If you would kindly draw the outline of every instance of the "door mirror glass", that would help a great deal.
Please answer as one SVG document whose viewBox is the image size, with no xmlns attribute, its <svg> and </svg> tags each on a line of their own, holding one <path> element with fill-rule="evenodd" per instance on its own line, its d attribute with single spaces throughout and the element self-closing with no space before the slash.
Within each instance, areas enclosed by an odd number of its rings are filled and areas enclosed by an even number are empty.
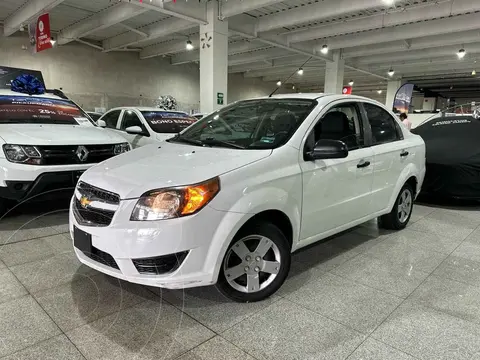
<svg viewBox="0 0 480 360">
<path fill-rule="evenodd" d="M 322 139 L 317 142 L 314 147 L 313 151 L 307 152 L 307 158 L 310 160 L 333 159 L 346 158 L 348 155 L 348 149 L 346 144 L 342 141 L 338 140 Z"/>
<path fill-rule="evenodd" d="M 125 131 L 129 134 L 138 135 L 142 135 L 143 133 L 143 131 L 141 127 L 139 126 L 132 126 L 125 129 Z"/>
<path fill-rule="evenodd" d="M 106 122 L 103 120 L 97 120 L 97 124 L 99 127 L 106 128 L 107 126 Z"/>
</svg>

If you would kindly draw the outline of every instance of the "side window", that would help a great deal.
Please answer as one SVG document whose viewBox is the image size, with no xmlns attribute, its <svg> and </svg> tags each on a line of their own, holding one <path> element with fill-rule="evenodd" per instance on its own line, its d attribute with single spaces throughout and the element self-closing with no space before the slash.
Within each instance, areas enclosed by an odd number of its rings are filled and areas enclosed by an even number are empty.
<svg viewBox="0 0 480 360">
<path fill-rule="evenodd" d="M 143 124 L 135 112 L 130 110 L 128 110 L 124 112 L 123 118 L 120 129 L 124 131 L 129 127 L 136 126 L 137 126 L 141 127 L 144 132 L 147 132 L 144 125 Z"/>
<path fill-rule="evenodd" d="M 105 121 L 107 126 L 107 128 L 116 129 L 117 127 L 118 119 L 121 113 L 121 110 L 114 110 L 105 114 L 101 119 Z"/>
<path fill-rule="evenodd" d="M 369 103 L 363 103 L 371 127 L 372 135 L 372 141 L 373 145 L 377 145 L 396 141 L 401 139 L 395 119 L 386 111 L 380 107 Z"/>
<path fill-rule="evenodd" d="M 322 139 L 339 140 L 343 141 L 346 144 L 349 151 L 364 147 L 364 134 L 360 114 L 357 105 L 354 103 L 345 103 L 333 107 L 321 118 L 314 128 L 314 141 L 315 143 Z"/>
</svg>

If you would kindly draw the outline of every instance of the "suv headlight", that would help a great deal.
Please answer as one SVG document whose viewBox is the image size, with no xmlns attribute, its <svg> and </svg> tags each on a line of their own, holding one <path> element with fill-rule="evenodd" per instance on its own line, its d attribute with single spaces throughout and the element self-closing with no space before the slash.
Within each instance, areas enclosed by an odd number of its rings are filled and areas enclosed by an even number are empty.
<svg viewBox="0 0 480 360">
<path fill-rule="evenodd" d="M 194 214 L 198 212 L 216 196 L 220 190 L 220 182 L 218 177 L 199 184 L 188 186 L 165 189 L 152 190 L 142 195 L 139 199 L 131 215 L 130 221 L 149 221 L 170 219 Z"/>
<path fill-rule="evenodd" d="M 5 154 L 7 160 L 14 163 L 23 163 L 35 165 L 40 165 L 42 162 L 42 157 L 40 152 L 35 146 L 25 145 L 3 144 L 3 150 Z"/>
<path fill-rule="evenodd" d="M 117 155 L 127 152 L 131 150 L 129 143 L 123 143 L 119 144 L 116 144 L 114 147 L 114 154 Z"/>
</svg>

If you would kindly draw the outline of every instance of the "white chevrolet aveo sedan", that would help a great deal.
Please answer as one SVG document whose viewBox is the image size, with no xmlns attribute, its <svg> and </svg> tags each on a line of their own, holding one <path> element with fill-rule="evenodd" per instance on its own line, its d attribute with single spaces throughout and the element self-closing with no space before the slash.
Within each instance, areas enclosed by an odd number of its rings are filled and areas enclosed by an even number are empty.
<svg viewBox="0 0 480 360">
<path fill-rule="evenodd" d="M 224 294 L 234 300 L 245 302 L 263 300 L 280 288 L 289 271 L 292 252 L 305 246 L 377 217 L 381 225 L 390 229 L 403 229 L 409 221 L 415 197 L 419 193 L 425 174 L 425 145 L 421 138 L 411 133 L 380 103 L 358 96 L 314 94 L 295 94 L 256 99 L 237 102 L 207 116 L 164 143 L 146 146 L 103 162 L 83 174 L 76 188 L 70 211 L 70 229 L 76 254 L 81 262 L 106 274 L 135 283 L 173 289 L 216 284 Z"/>
</svg>

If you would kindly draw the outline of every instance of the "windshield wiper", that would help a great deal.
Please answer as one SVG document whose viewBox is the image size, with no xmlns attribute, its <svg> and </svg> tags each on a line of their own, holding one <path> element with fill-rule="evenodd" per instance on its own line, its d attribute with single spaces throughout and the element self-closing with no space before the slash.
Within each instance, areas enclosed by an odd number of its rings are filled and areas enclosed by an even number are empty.
<svg viewBox="0 0 480 360">
<path fill-rule="evenodd" d="M 168 142 L 173 141 L 180 142 L 193 145 L 200 146 L 204 146 L 204 144 L 202 141 L 198 140 L 190 139 L 183 137 L 178 134 L 176 136 L 172 138 L 167 140 Z"/>
<path fill-rule="evenodd" d="M 237 149 L 245 149 L 245 147 L 231 142 L 220 140 L 219 140 L 212 138 L 208 138 L 204 140 L 201 142 L 205 145 L 210 146 L 220 146 Z"/>
</svg>

